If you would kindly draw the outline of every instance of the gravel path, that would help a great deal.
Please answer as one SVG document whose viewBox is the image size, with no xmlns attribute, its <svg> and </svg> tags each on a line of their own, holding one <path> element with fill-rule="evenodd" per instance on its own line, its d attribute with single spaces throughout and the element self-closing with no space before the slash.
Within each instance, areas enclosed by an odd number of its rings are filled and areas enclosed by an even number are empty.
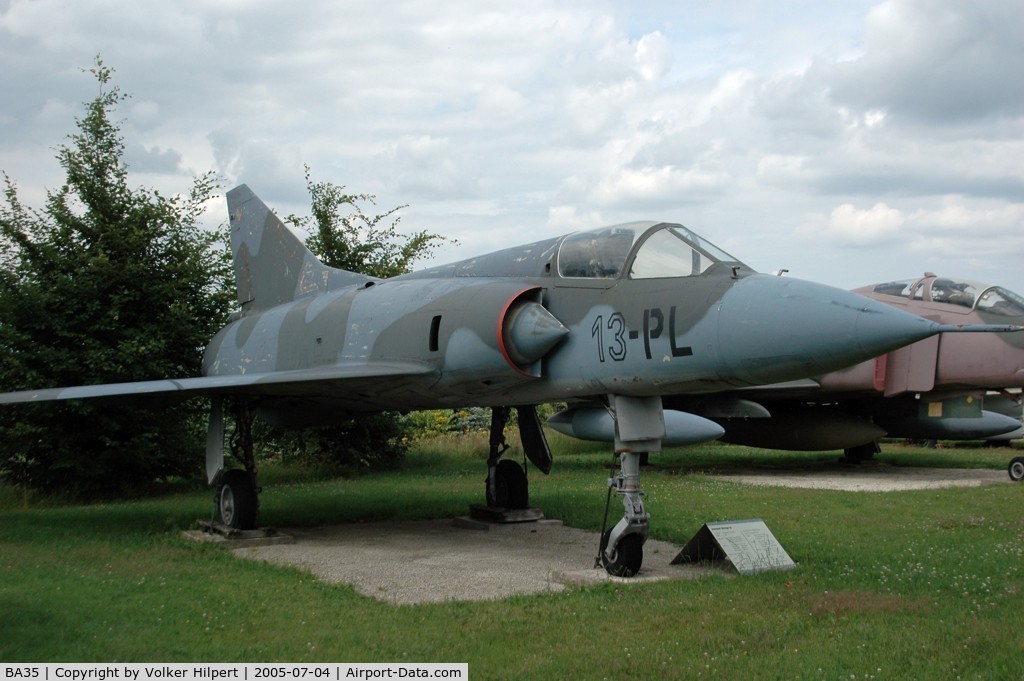
<svg viewBox="0 0 1024 681">
<path fill-rule="evenodd" d="M 884 464 L 866 464 L 857 466 L 837 465 L 824 470 L 805 470 L 791 471 L 753 470 L 709 476 L 715 479 L 754 485 L 864 492 L 886 492 L 954 487 L 973 487 L 992 484 L 1012 484 L 1005 470 L 920 468 L 901 467 Z"/>
</svg>

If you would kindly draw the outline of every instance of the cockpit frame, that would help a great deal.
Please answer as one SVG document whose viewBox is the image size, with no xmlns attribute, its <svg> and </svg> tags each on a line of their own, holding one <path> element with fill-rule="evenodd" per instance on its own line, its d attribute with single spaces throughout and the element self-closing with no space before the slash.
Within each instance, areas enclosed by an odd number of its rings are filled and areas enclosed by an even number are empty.
<svg viewBox="0 0 1024 681">
<path fill-rule="evenodd" d="M 973 311 L 1007 317 L 1015 317 L 1024 316 L 1024 297 L 1003 287 L 967 280 L 946 278 L 927 272 L 923 278 L 888 282 L 875 285 L 873 289 L 874 293 L 897 297 L 920 302 L 926 305 L 941 305 L 942 309 L 967 314 Z"/>
<path fill-rule="evenodd" d="M 681 225 L 672 223 L 636 222 L 566 235 L 559 245 L 556 259 L 558 276 L 563 280 L 581 282 L 590 280 L 653 279 L 698 276 L 720 263 L 728 263 L 746 267 L 740 261 Z"/>
</svg>

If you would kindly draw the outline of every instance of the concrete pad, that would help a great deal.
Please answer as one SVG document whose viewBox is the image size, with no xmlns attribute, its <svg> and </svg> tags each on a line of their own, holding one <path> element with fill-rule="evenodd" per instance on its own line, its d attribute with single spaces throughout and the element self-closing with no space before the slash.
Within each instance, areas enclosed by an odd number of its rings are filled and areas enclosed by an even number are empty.
<svg viewBox="0 0 1024 681">
<path fill-rule="evenodd" d="M 484 523 L 469 518 L 436 520 L 383 522 L 308 528 L 288 528 L 283 533 L 294 539 L 294 544 L 244 547 L 226 542 L 236 556 L 298 567 L 325 581 L 351 584 L 358 593 L 393 604 L 502 599 L 513 595 L 560 591 L 570 586 L 613 582 L 626 586 L 670 579 L 693 579 L 709 575 L 734 575 L 721 567 L 669 564 L 683 547 L 651 539 L 645 544 L 643 568 L 638 576 L 628 579 L 610 577 L 601 567 L 593 567 L 599 540 L 597 533 L 570 528 L 555 520 L 520 523 Z M 992 470 L 909 468 L 880 464 L 866 464 L 859 466 L 834 466 L 798 471 L 750 470 L 708 477 L 747 484 L 874 492 L 1010 483 L 1005 472 Z"/>
<path fill-rule="evenodd" d="M 296 539 L 293 545 L 234 549 L 235 556 L 298 567 L 325 581 L 349 583 L 361 594 L 394 604 L 501 599 L 518 594 L 561 591 L 568 585 L 607 583 L 640 584 L 667 579 L 691 579 L 710 574 L 726 574 L 712 567 L 669 564 L 682 547 L 650 539 L 645 545 L 645 559 L 641 573 L 632 579 L 612 578 L 601 568 L 593 568 L 599 540 L 598 534 L 564 526 L 560 521 L 544 520 L 535 523 L 495 524 L 486 531 L 457 526 L 451 519 L 383 522 L 311 528 L 288 528 L 287 533 Z"/>
<path fill-rule="evenodd" d="M 294 543 L 294 538 L 289 535 L 280 533 L 275 528 L 262 528 L 245 531 L 226 529 L 215 526 L 207 521 L 198 521 L 199 529 L 182 531 L 183 538 L 193 541 L 219 544 L 231 548 L 255 547 Z"/>
</svg>

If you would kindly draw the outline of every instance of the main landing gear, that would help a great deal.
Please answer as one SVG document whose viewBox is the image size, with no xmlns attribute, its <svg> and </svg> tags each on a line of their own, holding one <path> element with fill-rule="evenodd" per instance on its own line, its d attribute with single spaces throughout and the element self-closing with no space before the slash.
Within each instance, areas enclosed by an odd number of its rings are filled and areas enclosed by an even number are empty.
<svg viewBox="0 0 1024 681">
<path fill-rule="evenodd" d="M 854 464 L 854 465 L 873 460 L 876 454 L 880 453 L 881 449 L 877 442 L 871 442 L 844 449 L 844 456 L 839 459 L 839 463 Z"/>
<path fill-rule="evenodd" d="M 1024 478 L 1024 457 L 1015 457 L 1009 462 L 1008 469 L 1008 474 L 1011 480 L 1015 482 L 1021 482 Z"/>
<path fill-rule="evenodd" d="M 210 484 L 215 483 L 214 508 L 214 521 L 228 528 L 238 530 L 251 530 L 257 527 L 260 488 L 257 483 L 257 474 L 251 429 L 254 417 L 250 402 L 240 398 L 233 402 L 234 429 L 229 440 L 229 447 L 232 457 L 245 468 L 223 469 L 224 408 L 222 400 L 218 398 L 213 401 L 207 444 L 207 473 Z"/>
<path fill-rule="evenodd" d="M 515 461 L 500 458 L 510 448 L 503 433 L 512 413 L 510 407 L 493 407 L 492 412 L 489 443 L 488 472 L 486 483 L 486 503 L 489 508 L 515 510 L 527 509 L 529 505 L 528 481 L 526 468 Z M 550 472 L 552 464 L 552 455 L 534 406 L 517 406 L 517 412 L 520 437 L 526 457 L 545 474 Z"/>
<path fill-rule="evenodd" d="M 640 571 L 643 560 L 643 547 L 649 534 L 650 515 L 644 508 L 644 495 L 640 489 L 640 463 L 647 453 L 659 451 L 666 432 L 663 409 L 660 397 L 634 397 L 612 396 L 609 403 L 615 418 L 615 451 L 619 458 L 621 472 L 608 480 L 609 491 L 596 564 L 601 565 L 611 576 L 632 577 Z M 612 529 L 606 529 L 612 492 L 616 494 L 623 504 L 624 515 Z"/>
</svg>

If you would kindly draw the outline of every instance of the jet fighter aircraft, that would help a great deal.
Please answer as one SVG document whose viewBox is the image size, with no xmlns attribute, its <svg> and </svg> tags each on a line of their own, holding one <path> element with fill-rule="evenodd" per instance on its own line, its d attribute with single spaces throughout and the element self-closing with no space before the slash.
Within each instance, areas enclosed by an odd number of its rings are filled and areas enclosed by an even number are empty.
<svg viewBox="0 0 1024 681">
<path fill-rule="evenodd" d="M 207 452 L 207 476 L 218 485 L 217 513 L 228 526 L 253 527 L 258 506 L 255 464 L 249 447 L 235 453 L 245 468 L 223 469 L 224 401 L 233 403 L 238 427 L 246 428 L 249 411 L 283 426 L 316 424 L 366 412 L 473 406 L 492 407 L 492 438 L 486 487 L 489 505 L 524 507 L 527 502 L 527 478 L 520 464 L 506 458 L 503 432 L 511 406 L 517 409 L 525 455 L 545 473 L 553 463 L 534 405 L 556 401 L 600 406 L 577 411 L 569 420 L 615 441 L 622 471 L 608 483 L 623 501 L 624 517 L 602 536 L 601 562 L 612 575 L 634 575 L 640 568 L 650 520 L 640 490 L 640 454 L 659 451 L 663 442 L 700 442 L 721 436 L 721 426 L 696 414 L 663 410 L 662 395 L 706 394 L 824 374 L 952 329 L 846 291 L 794 279 L 761 275 L 678 223 L 637 222 L 572 234 L 384 280 L 324 266 L 244 184 L 227 193 L 239 310 L 205 349 L 204 376 L 0 394 L 0 403 L 91 398 L 210 395 L 214 398 Z"/>
<path fill-rule="evenodd" d="M 1024 337 L 1011 333 L 978 335 L 942 334 L 908 345 L 852 367 L 807 380 L 759 387 L 746 392 L 746 398 L 764 408 L 771 416 L 754 417 L 752 404 L 745 418 L 714 418 L 727 430 L 722 440 L 754 446 L 802 451 L 844 449 L 849 461 L 871 458 L 877 450 L 876 441 L 885 436 L 913 439 L 981 439 L 1020 433 L 1020 388 L 1024 387 Z M 1024 325 L 1024 297 L 1003 287 L 938 276 L 930 272 L 919 278 L 882 283 L 857 289 L 853 292 L 936 322 L 954 325 L 995 323 Z M 707 416 L 715 414 L 690 401 L 689 408 Z"/>
</svg>

